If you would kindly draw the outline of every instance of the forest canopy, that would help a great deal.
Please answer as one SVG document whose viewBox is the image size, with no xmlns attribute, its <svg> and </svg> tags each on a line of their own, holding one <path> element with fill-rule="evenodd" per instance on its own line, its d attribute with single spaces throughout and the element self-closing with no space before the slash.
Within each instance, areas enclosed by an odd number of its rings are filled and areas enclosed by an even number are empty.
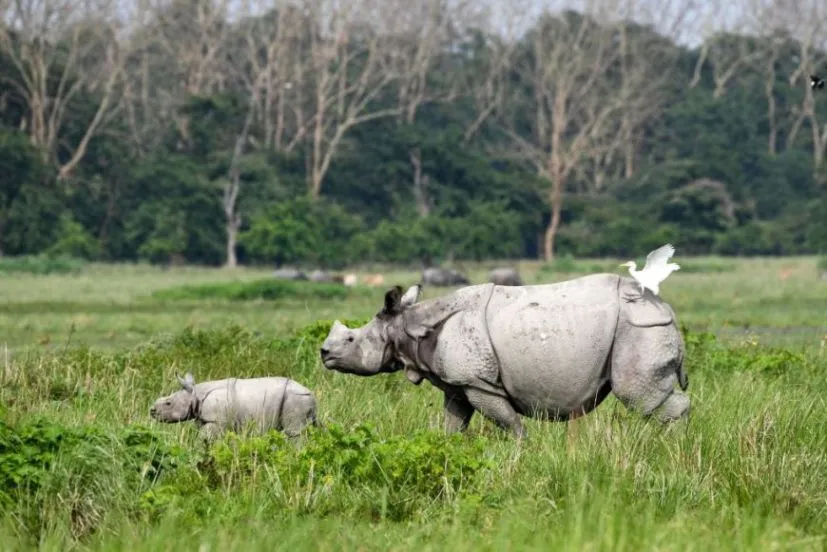
<svg viewBox="0 0 827 552">
<path fill-rule="evenodd" d="M 147 260 L 151 262 L 305 264 L 333 267 L 365 260 L 416 263 L 427 260 L 538 257 L 550 260 L 554 254 L 634 256 L 672 240 L 683 254 L 773 255 L 827 252 L 827 97 L 809 87 L 809 75 L 825 70 L 827 47 L 817 31 L 821 19 L 806 6 L 792 14 L 770 4 L 757 11 L 745 0 L 726 5 L 747 15 L 713 31 L 707 22 L 722 19 L 717 7 L 675 0 L 666 11 L 645 0 L 599 3 L 600 11 L 561 9 L 550 1 L 539 15 L 518 2 L 500 6 L 497 15 L 468 0 L 300 0 L 290 1 L 171 0 L 23 2 L 2 2 L 0 25 L 0 255 L 59 254 L 104 261 Z"/>
</svg>

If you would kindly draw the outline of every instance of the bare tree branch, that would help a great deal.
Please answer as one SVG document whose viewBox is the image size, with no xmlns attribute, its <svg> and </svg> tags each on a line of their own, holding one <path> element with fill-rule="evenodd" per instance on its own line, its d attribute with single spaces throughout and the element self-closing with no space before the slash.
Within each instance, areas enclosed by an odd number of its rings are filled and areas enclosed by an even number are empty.
<svg viewBox="0 0 827 552">
<path fill-rule="evenodd" d="M 549 181 L 548 198 L 552 218 L 545 230 L 543 254 L 547 261 L 553 257 L 554 241 L 560 225 L 563 199 L 571 175 L 585 164 L 603 154 L 617 142 L 610 138 L 616 130 L 622 103 L 606 82 L 606 72 L 620 60 L 613 27 L 600 25 L 593 17 L 567 12 L 559 17 L 553 17 L 546 11 L 539 24 L 531 32 L 530 51 L 523 54 L 514 67 L 523 85 L 530 88 L 532 95 L 521 102 L 518 97 L 512 102 L 515 106 L 506 122 L 507 133 L 517 148 L 535 168 L 540 176 Z M 533 116 L 530 122 L 531 134 L 524 133 L 517 123 L 529 106 Z"/>
<path fill-rule="evenodd" d="M 380 98 L 399 77 L 391 61 L 393 54 L 388 35 L 381 32 L 379 22 L 386 18 L 393 6 L 384 4 L 382 0 L 363 0 L 341 3 L 330 0 L 307 0 L 310 14 L 315 28 L 310 34 L 310 58 L 312 67 L 315 107 L 311 122 L 312 126 L 309 183 L 310 197 L 319 198 L 323 181 L 342 140 L 353 127 L 375 119 L 400 114 L 399 105 L 392 108 L 374 108 L 374 102 Z M 368 16 L 377 18 L 369 21 Z"/>
<path fill-rule="evenodd" d="M 7 24 L 0 26 L 0 50 L 11 62 L 18 74 L 1 77 L 16 88 L 26 102 L 29 112 L 25 127 L 33 143 L 56 163 L 60 180 L 68 178 L 86 154 L 90 142 L 110 118 L 111 112 L 120 109 L 120 97 L 116 88 L 122 77 L 126 50 L 118 43 L 117 31 L 120 25 L 117 1 L 101 0 L 93 5 L 64 0 L 41 2 L 37 0 L 18 0 L 0 4 L 0 17 Z M 94 112 L 76 143 L 69 144 L 62 132 L 70 105 L 81 97 L 94 103 Z"/>
</svg>

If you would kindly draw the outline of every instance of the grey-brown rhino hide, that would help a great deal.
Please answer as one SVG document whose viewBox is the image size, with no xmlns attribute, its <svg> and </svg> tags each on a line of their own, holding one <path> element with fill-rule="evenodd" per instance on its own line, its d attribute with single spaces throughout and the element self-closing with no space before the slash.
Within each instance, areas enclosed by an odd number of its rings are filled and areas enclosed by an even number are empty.
<svg viewBox="0 0 827 552">
<path fill-rule="evenodd" d="M 419 302 L 420 286 L 411 287 L 404 295 L 397 286 L 386 294 L 384 308 L 365 327 L 350 329 L 336 321 L 321 350 L 323 364 L 330 369 L 367 376 L 402 368 L 410 382 L 419 383 L 426 378 L 445 394 L 446 427 L 450 430 L 464 430 L 475 410 L 522 436 L 521 415 L 562 421 L 590 412 L 612 391 L 627 406 L 641 410 L 645 415 L 658 411 L 662 420 L 674 420 L 688 415 L 689 397 L 672 387 L 677 382 L 684 391 L 688 382 L 682 368 L 684 347 L 671 307 L 655 296 L 630 301 L 626 295 L 634 288 L 634 281 L 611 274 L 599 274 L 552 284 L 515 287 L 489 284 L 467 286 L 445 296 Z"/>
</svg>

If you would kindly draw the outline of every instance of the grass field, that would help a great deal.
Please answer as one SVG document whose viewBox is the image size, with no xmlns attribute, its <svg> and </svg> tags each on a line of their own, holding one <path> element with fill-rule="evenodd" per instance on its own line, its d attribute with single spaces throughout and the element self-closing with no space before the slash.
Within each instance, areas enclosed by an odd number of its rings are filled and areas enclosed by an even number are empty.
<svg viewBox="0 0 827 552">
<path fill-rule="evenodd" d="M 386 284 L 377 288 L 311 290 L 256 283 L 270 271 L 91 265 L 69 274 L 0 273 L 0 414 L 0 548 L 4 550 L 578 550 L 819 550 L 827 547 L 827 283 L 820 278 L 813 258 L 751 259 L 678 259 L 683 268 L 662 286 L 661 296 L 671 303 L 685 329 L 693 415 L 689 424 L 666 429 L 628 412 L 611 397 L 568 435 L 566 425 L 525 420 L 529 438 L 519 444 L 477 414 L 465 436 L 442 435 L 442 395 L 428 384 L 413 386 L 400 374 L 361 378 L 325 371 L 318 360 L 318 345 L 331 319 L 367 319 L 379 309 L 387 286 L 414 284 L 417 272 L 370 267 L 366 272 L 383 272 Z M 155 399 L 176 389 L 175 374 L 191 370 L 196 380 L 286 374 L 315 390 L 325 430 L 311 431 L 299 445 L 277 435 L 240 438 L 230 435 L 208 450 L 197 442 L 192 424 L 164 425 L 150 421 L 147 410 Z M 519 264 L 526 283 L 559 281 L 592 271 L 621 271 L 614 260 L 562 261 L 548 270 L 531 261 Z M 494 263 L 462 267 L 477 284 Z M 425 298 L 447 292 L 426 288 Z"/>
</svg>

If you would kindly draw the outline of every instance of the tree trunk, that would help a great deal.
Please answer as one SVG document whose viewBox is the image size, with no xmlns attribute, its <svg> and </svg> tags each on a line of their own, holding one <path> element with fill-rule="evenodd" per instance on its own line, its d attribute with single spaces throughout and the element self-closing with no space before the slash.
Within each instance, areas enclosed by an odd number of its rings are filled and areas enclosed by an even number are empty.
<svg viewBox="0 0 827 552">
<path fill-rule="evenodd" d="M 237 214 L 234 216 L 228 216 L 226 227 L 227 236 L 226 247 L 226 255 L 225 268 L 236 268 L 238 264 L 236 250 L 238 238 L 238 233 L 240 225 L 240 218 Z"/>
<path fill-rule="evenodd" d="M 423 174 L 420 151 L 417 149 L 409 152 L 409 157 L 414 170 L 413 173 L 413 190 L 418 213 L 421 218 L 427 217 L 430 213 L 430 203 L 428 195 L 428 185 L 429 179 L 427 174 Z"/>
<path fill-rule="evenodd" d="M 553 177 L 552 186 L 550 194 L 551 214 L 551 218 L 544 234 L 544 261 L 549 262 L 553 261 L 555 240 L 559 228 L 561 219 L 562 197 L 562 176 L 558 175 Z"/>
</svg>

